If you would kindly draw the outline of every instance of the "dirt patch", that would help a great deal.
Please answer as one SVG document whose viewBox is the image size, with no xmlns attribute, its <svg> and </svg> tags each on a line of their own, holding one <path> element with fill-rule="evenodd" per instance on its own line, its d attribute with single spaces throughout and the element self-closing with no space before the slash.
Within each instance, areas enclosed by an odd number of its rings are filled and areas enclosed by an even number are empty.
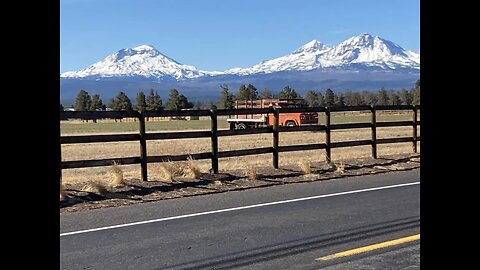
<svg viewBox="0 0 480 270">
<path fill-rule="evenodd" d="M 264 167 L 256 168 L 256 179 L 245 176 L 245 170 L 233 170 L 215 175 L 206 173 L 201 174 L 199 179 L 190 179 L 177 177 L 170 183 L 155 181 L 144 182 L 136 178 L 124 179 L 124 186 L 108 187 L 101 192 L 96 193 L 84 188 L 82 184 L 66 183 L 64 187 L 64 200 L 60 202 L 60 213 L 82 211 L 99 208 L 110 207 L 192 196 L 215 193 L 293 183 L 320 181 L 345 177 L 414 169 L 420 167 L 420 154 L 403 154 L 386 156 L 378 159 L 366 158 L 343 160 L 339 163 L 329 164 L 325 162 L 311 162 L 311 174 L 304 174 L 300 165 L 286 165 L 277 170 L 270 167 Z"/>
</svg>

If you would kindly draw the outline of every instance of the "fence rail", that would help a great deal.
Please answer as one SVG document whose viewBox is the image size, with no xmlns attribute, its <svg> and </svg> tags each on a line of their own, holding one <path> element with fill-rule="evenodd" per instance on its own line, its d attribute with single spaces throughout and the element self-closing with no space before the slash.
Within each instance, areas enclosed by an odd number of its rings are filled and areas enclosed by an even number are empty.
<svg viewBox="0 0 480 270">
<path fill-rule="evenodd" d="M 278 168 L 279 160 L 278 156 L 279 152 L 284 152 L 325 149 L 327 163 L 331 161 L 331 149 L 335 148 L 372 145 L 372 157 L 377 159 L 377 144 L 412 142 L 413 153 L 417 153 L 417 142 L 421 140 L 417 133 L 417 128 L 421 122 L 417 119 L 420 106 L 401 105 L 399 106 L 363 106 L 341 107 L 291 108 L 279 108 L 208 110 L 165 111 L 140 113 L 135 111 L 100 111 L 88 112 L 66 111 L 60 113 L 60 120 L 77 119 L 89 120 L 106 119 L 137 118 L 139 125 L 139 134 L 88 135 L 60 136 L 60 144 L 73 144 L 126 141 L 140 141 L 140 156 L 90 160 L 60 161 L 62 169 L 82 168 L 86 167 L 109 166 L 114 162 L 121 164 L 141 164 L 141 170 L 142 180 L 147 181 L 147 164 L 170 161 L 184 161 L 190 157 L 196 160 L 205 159 L 211 159 L 213 173 L 218 173 L 218 159 L 222 158 L 273 153 L 273 167 Z M 199 131 L 152 133 L 145 133 L 145 119 L 149 117 L 177 117 L 179 116 L 209 116 L 211 124 L 211 131 Z M 207 138 L 211 138 L 211 152 L 177 155 L 147 156 L 147 150 L 146 141 L 152 140 L 196 138 Z M 233 136 L 262 133 L 273 133 L 273 146 L 250 149 L 223 151 L 218 152 L 218 136 Z M 259 114 L 268 114 L 272 114 L 274 118 L 274 125 L 268 127 L 238 130 L 218 130 L 217 121 L 217 116 Z M 279 126 L 279 114 L 294 112 L 316 112 L 325 113 L 326 119 L 325 125 L 296 126 L 292 127 Z M 325 143 L 284 146 L 279 146 L 279 132 L 297 132 L 299 131 L 308 131 L 325 132 Z M 366 140 L 331 142 L 331 130 L 355 129 L 359 128 L 371 128 L 371 140 Z M 331 112 L 346 112 L 349 111 L 370 111 L 372 121 L 359 123 L 331 124 Z M 413 111 L 412 121 L 377 122 L 376 117 L 376 111 L 391 111 L 393 110 L 408 110 Z M 412 137 L 383 138 L 376 139 L 376 128 L 381 127 L 401 127 L 410 125 L 413 129 Z"/>
</svg>

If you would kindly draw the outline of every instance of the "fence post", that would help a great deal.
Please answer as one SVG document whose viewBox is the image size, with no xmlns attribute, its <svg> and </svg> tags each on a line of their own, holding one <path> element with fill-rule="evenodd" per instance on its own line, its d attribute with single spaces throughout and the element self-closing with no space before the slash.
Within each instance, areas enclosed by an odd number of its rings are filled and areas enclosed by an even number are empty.
<svg viewBox="0 0 480 270">
<path fill-rule="evenodd" d="M 371 142 L 372 148 L 372 158 L 377 159 L 377 151 L 376 132 L 376 111 L 374 106 L 371 106 L 371 138 L 372 144 Z"/>
<path fill-rule="evenodd" d="M 413 152 L 416 153 L 417 153 L 417 107 L 415 104 L 413 107 L 413 146 Z"/>
<path fill-rule="evenodd" d="M 326 133 L 325 131 L 326 137 L 326 149 L 325 147 L 326 155 L 326 159 L 327 163 L 331 163 L 331 135 L 330 124 L 331 118 L 330 111 L 330 107 L 326 107 L 326 112 L 325 110 L 326 118 L 326 122 L 325 127 L 326 125 Z"/>
<path fill-rule="evenodd" d="M 211 159 L 212 165 L 212 171 L 215 175 L 219 173 L 218 164 L 218 144 L 217 123 L 217 110 L 215 109 L 211 109 L 211 116 L 210 114 L 211 120 L 211 142 L 212 152 L 211 150 L 212 155 Z"/>
<path fill-rule="evenodd" d="M 143 181 L 148 181 L 147 160 L 147 154 L 146 139 L 145 118 L 143 114 L 139 113 L 138 117 L 139 121 L 139 125 L 140 145 L 140 156 L 141 172 L 141 176 Z"/>
<path fill-rule="evenodd" d="M 273 113 L 274 117 L 273 134 L 273 167 L 276 169 L 280 168 L 279 167 L 279 110 L 278 108 L 274 108 L 274 112 Z"/>
</svg>

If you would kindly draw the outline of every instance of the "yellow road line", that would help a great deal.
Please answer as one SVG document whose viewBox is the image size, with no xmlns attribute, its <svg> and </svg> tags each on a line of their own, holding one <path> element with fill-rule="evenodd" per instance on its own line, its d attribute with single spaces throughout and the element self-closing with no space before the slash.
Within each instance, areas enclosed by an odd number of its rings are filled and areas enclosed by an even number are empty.
<svg viewBox="0 0 480 270">
<path fill-rule="evenodd" d="M 316 260 L 329 260 L 342 257 L 349 256 L 365 252 L 374 250 L 391 246 L 409 242 L 414 241 L 420 239 L 420 234 L 415 234 L 417 235 L 414 235 L 398 239 L 384 242 L 367 246 L 362 247 L 349 250 L 322 257 L 315 259 Z"/>
</svg>

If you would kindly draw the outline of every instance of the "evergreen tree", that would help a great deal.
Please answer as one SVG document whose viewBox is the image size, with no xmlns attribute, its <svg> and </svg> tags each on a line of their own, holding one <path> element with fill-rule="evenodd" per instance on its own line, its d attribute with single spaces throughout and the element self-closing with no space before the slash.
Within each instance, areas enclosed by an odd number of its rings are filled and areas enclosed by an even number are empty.
<svg viewBox="0 0 480 270">
<path fill-rule="evenodd" d="M 146 98 L 146 111 L 161 111 L 163 108 L 162 100 L 158 93 L 152 89 L 150 89 L 150 91 L 147 97 Z"/>
<path fill-rule="evenodd" d="M 136 110 L 142 113 L 146 111 L 147 109 L 147 107 L 145 95 L 143 91 L 141 91 L 137 93 L 136 100 Z"/>
<path fill-rule="evenodd" d="M 90 110 L 91 102 L 91 98 L 87 91 L 82 90 L 81 89 L 77 95 L 74 105 L 74 109 L 77 111 L 86 111 Z"/>
<path fill-rule="evenodd" d="M 92 96 L 91 100 L 90 109 L 89 109 L 90 111 L 105 110 L 105 106 L 102 101 L 99 94 L 96 94 Z"/>
<path fill-rule="evenodd" d="M 387 105 L 389 104 L 389 100 L 387 91 L 382 87 L 378 92 L 377 99 L 377 105 Z"/>
<path fill-rule="evenodd" d="M 394 91 L 392 90 L 388 92 L 389 105 L 401 105 L 401 101 L 399 95 Z"/>
<path fill-rule="evenodd" d="M 234 107 L 234 98 L 233 94 L 230 94 L 229 91 L 228 86 L 225 84 L 224 84 L 220 86 L 222 88 L 218 104 L 218 108 L 223 109 L 233 109 Z"/>
<path fill-rule="evenodd" d="M 269 89 L 265 88 L 260 92 L 259 97 L 259 98 L 264 99 L 269 99 L 273 98 L 273 95 Z"/>
<path fill-rule="evenodd" d="M 251 84 L 247 84 L 249 85 L 246 87 L 248 95 L 248 100 L 256 100 L 258 99 L 258 95 L 257 88 Z"/>
<path fill-rule="evenodd" d="M 346 92 L 344 96 L 345 96 L 345 105 L 350 106 L 357 106 L 365 104 L 361 94 L 357 92 L 348 91 L 350 92 Z"/>
<path fill-rule="evenodd" d="M 188 102 L 188 100 L 183 94 L 179 94 L 178 90 L 174 89 L 171 89 L 170 94 L 168 100 L 166 104 L 166 109 L 168 110 L 172 110 L 179 111 L 182 109 L 188 108 L 192 108 L 194 106 L 193 103 Z"/>
<path fill-rule="evenodd" d="M 308 90 L 305 96 L 305 101 L 308 107 L 319 107 L 324 106 L 324 102 L 322 94 L 319 91 L 315 90 Z"/>
<path fill-rule="evenodd" d="M 325 92 L 324 99 L 326 107 L 327 106 L 333 106 L 335 104 L 335 100 L 334 99 L 335 95 L 333 91 L 332 90 L 328 88 Z"/>
<path fill-rule="evenodd" d="M 111 105 L 112 110 L 117 111 L 131 111 L 133 110 L 132 106 L 131 101 L 125 93 L 121 91 L 118 94 L 113 101 Z"/>
<path fill-rule="evenodd" d="M 249 94 L 247 89 L 245 85 L 243 84 L 241 84 L 235 96 L 236 100 L 238 101 L 242 101 L 249 100 Z"/>
<path fill-rule="evenodd" d="M 376 105 L 378 100 L 377 101 L 377 96 L 376 94 L 369 91 L 363 91 L 362 94 L 362 99 L 365 105 L 368 105 L 372 106 Z"/>
<path fill-rule="evenodd" d="M 288 86 L 285 86 L 280 92 L 278 95 L 278 98 L 281 99 L 296 99 L 301 97 L 296 93 L 296 91 Z"/>
<path fill-rule="evenodd" d="M 415 83 L 415 87 L 413 93 L 413 99 L 412 104 L 415 105 L 420 105 L 420 79 Z"/>
<path fill-rule="evenodd" d="M 347 105 L 345 103 L 345 95 L 342 93 L 338 94 L 334 94 L 334 105 L 337 106 L 343 106 Z"/>
<path fill-rule="evenodd" d="M 413 100 L 413 98 L 412 93 L 405 89 L 401 89 L 398 94 L 402 105 L 411 105 Z"/>
</svg>

